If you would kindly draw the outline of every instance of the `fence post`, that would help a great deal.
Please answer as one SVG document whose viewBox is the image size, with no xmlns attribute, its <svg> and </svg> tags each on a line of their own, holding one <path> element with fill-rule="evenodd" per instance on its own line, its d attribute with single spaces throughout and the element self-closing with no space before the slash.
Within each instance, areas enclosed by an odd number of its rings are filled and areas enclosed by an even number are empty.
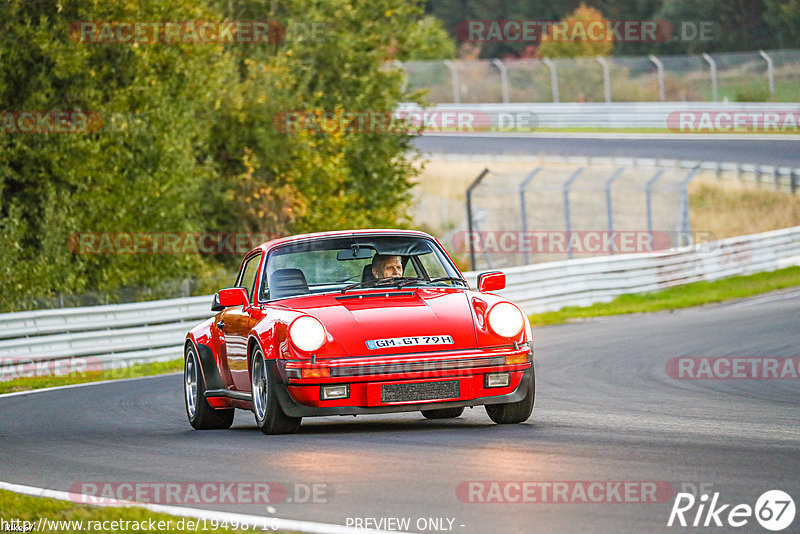
<svg viewBox="0 0 800 534">
<path fill-rule="evenodd" d="M 467 240 L 470 259 L 471 270 L 475 271 L 475 252 L 471 244 L 473 229 L 472 192 L 480 183 L 486 175 L 490 172 L 488 168 L 485 168 L 466 190 L 466 203 L 468 231 Z"/>
<path fill-rule="evenodd" d="M 648 232 L 652 235 L 653 231 L 652 212 L 652 189 L 657 181 L 658 181 L 665 172 L 665 169 L 659 169 L 655 174 L 647 183 L 645 188 L 646 194 L 646 211 L 648 228 Z"/>
<path fill-rule="evenodd" d="M 564 211 L 565 226 L 567 243 L 567 249 L 568 259 L 572 259 L 571 238 L 571 218 L 570 211 L 569 190 L 573 183 L 580 175 L 584 171 L 583 167 L 576 170 L 565 183 L 563 187 Z"/>
<path fill-rule="evenodd" d="M 665 87 L 664 68 L 663 64 L 659 58 L 654 55 L 650 55 L 649 58 L 652 63 L 654 63 L 657 69 L 657 81 L 659 89 L 659 101 L 664 102 L 666 101 Z"/>
<path fill-rule="evenodd" d="M 501 59 L 493 59 L 492 64 L 499 70 L 501 79 L 501 87 L 503 103 L 509 103 L 510 100 L 509 95 L 509 90 L 507 72 L 507 68 L 504 64 Z"/>
<path fill-rule="evenodd" d="M 718 100 L 717 70 L 716 62 L 714 60 L 709 54 L 703 52 L 702 56 L 705 61 L 709 64 L 710 68 L 710 72 L 712 88 L 712 94 L 713 102 L 717 102 Z"/>
<path fill-rule="evenodd" d="M 798 187 L 798 179 L 800 179 L 800 171 L 796 168 L 790 169 L 790 184 L 791 192 L 794 196 Z"/>
<path fill-rule="evenodd" d="M 604 90 L 605 102 L 610 104 L 611 100 L 610 70 L 606 58 L 602 57 L 596 57 L 597 62 L 600 64 L 603 70 Z"/>
<path fill-rule="evenodd" d="M 527 216 L 525 192 L 528 185 L 542 169 L 542 167 L 538 167 L 531 172 L 521 183 L 519 189 L 521 213 L 521 218 L 523 235 L 528 232 Z M 529 265 L 529 255 L 527 249 L 524 253 L 524 259 L 525 265 Z"/>
<path fill-rule="evenodd" d="M 451 83 L 453 91 L 453 97 L 455 105 L 460 103 L 460 86 L 457 68 L 455 64 L 450 60 L 444 60 L 444 63 L 449 70 L 451 75 Z"/>
<path fill-rule="evenodd" d="M 691 228 L 691 223 L 689 215 L 688 187 L 691 182 L 697 175 L 700 171 L 699 163 L 698 166 L 691 170 L 680 184 L 681 190 L 679 213 L 678 221 L 676 231 L 676 243 L 678 246 L 682 245 L 681 241 L 683 236 L 690 236 Z"/>
<path fill-rule="evenodd" d="M 615 170 L 615 171 L 607 181 L 605 185 L 605 192 L 607 208 L 607 221 L 608 231 L 610 235 L 610 239 L 613 243 L 613 231 L 614 227 L 613 220 L 613 204 L 611 190 L 614 182 L 621 177 L 622 173 L 628 168 L 624 166 Z M 611 254 L 613 254 L 614 247 L 611 247 Z"/>
<path fill-rule="evenodd" d="M 767 70 L 769 87 L 770 97 L 770 101 L 773 102 L 775 101 L 775 95 L 774 72 L 774 65 L 771 57 L 764 51 L 760 49 L 759 53 L 762 58 L 767 62 Z"/>
<path fill-rule="evenodd" d="M 556 64 L 552 60 L 548 58 L 543 58 L 543 62 L 547 65 L 550 70 L 551 74 L 551 83 L 553 103 L 559 103 L 560 101 L 558 79 L 558 73 Z"/>
</svg>

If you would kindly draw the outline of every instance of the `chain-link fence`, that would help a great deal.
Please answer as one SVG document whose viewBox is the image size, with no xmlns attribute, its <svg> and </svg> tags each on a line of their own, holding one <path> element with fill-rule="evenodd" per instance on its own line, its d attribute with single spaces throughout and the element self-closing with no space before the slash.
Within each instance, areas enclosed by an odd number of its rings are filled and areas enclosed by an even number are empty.
<svg viewBox="0 0 800 534">
<path fill-rule="evenodd" d="M 690 101 L 783 102 L 799 102 L 800 95 L 800 50 L 778 50 L 689 56 L 665 56 L 556 59 L 453 60 L 397 63 L 406 71 L 409 89 L 427 90 L 427 98 L 433 103 L 586 102 Z"/>
<path fill-rule="evenodd" d="M 664 167 L 644 168 L 629 166 L 537 166 L 526 172 L 493 172 L 486 170 L 472 183 L 466 193 L 467 231 L 455 234 L 453 241 L 456 252 L 469 255 L 470 267 L 474 270 L 502 268 L 572 258 L 673 249 L 697 242 L 697 236 L 692 235 L 689 220 L 688 185 L 698 172 L 699 168 Z"/>
</svg>

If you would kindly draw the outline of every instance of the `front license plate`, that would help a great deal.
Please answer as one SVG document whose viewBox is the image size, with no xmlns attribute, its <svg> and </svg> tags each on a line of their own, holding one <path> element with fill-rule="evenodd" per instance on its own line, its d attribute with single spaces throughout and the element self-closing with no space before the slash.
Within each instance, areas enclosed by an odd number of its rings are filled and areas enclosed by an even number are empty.
<svg viewBox="0 0 800 534">
<path fill-rule="evenodd" d="M 453 340 L 451 336 L 447 335 L 435 335 L 431 336 L 417 336 L 371 340 L 366 341 L 367 347 L 371 350 L 384 348 L 405 347 L 427 345 L 442 345 L 453 344 Z"/>
<path fill-rule="evenodd" d="M 459 397 L 459 380 L 446 381 L 396 384 L 381 385 L 381 402 L 387 403 L 438 400 L 455 398 Z"/>
</svg>

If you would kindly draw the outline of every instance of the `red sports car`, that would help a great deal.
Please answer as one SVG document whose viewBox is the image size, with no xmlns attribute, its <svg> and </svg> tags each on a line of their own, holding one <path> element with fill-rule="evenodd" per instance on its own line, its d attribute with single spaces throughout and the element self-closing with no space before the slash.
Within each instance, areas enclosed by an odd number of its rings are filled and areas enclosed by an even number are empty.
<svg viewBox="0 0 800 534">
<path fill-rule="evenodd" d="M 257 425 L 266 434 L 297 432 L 303 417 L 420 411 L 428 419 L 454 418 L 462 414 L 464 407 L 482 405 L 495 423 L 521 423 L 532 414 L 535 392 L 532 331 L 525 315 L 510 301 L 488 292 L 505 287 L 505 275 L 499 271 L 480 275 L 474 292 L 438 241 L 423 232 L 392 230 L 357 230 L 301 235 L 270 241 L 251 250 L 242 262 L 235 287 L 218 291 L 211 309 L 219 313 L 190 330 L 185 341 L 185 402 L 188 419 L 195 429 L 229 428 L 236 408 L 253 411 Z"/>
</svg>

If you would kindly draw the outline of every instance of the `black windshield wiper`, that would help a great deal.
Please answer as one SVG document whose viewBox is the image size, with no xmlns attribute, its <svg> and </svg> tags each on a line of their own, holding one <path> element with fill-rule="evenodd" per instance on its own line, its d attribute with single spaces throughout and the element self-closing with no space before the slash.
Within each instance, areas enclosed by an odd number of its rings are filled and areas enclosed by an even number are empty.
<svg viewBox="0 0 800 534">
<path fill-rule="evenodd" d="M 413 279 L 400 277 L 390 277 L 386 278 L 381 278 L 373 280 L 360 282 L 347 286 L 341 290 L 342 294 L 351 289 L 360 288 L 366 288 L 387 285 L 394 285 L 394 283 L 401 283 L 405 281 L 417 280 Z"/>
<path fill-rule="evenodd" d="M 456 277 L 444 277 L 440 277 L 424 281 L 427 283 L 435 283 L 439 282 L 448 281 L 458 282 L 462 284 L 466 287 L 469 287 L 467 282 L 464 279 Z"/>
<path fill-rule="evenodd" d="M 427 283 L 434 283 L 446 281 L 450 281 L 459 282 L 468 288 L 468 285 L 463 279 L 455 277 L 439 277 L 434 279 L 418 278 L 410 278 L 405 280 L 400 284 L 397 285 L 398 289 L 406 285 L 417 282 Z"/>
</svg>

